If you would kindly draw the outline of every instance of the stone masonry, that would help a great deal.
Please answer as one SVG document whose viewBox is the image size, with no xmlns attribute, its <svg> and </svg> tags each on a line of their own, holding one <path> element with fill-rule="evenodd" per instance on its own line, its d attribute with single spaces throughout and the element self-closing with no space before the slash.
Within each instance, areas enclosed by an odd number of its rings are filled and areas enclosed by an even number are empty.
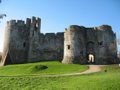
<svg viewBox="0 0 120 90">
<path fill-rule="evenodd" d="M 32 17 L 32 19 L 28 18 L 27 17 L 26 22 L 25 22 L 21 20 L 11 20 L 7 22 L 5 31 L 4 46 L 1 63 L 2 65 L 11 64 L 26 63 L 30 62 L 47 61 L 55 60 L 62 61 L 62 63 L 67 63 L 67 64 L 71 63 L 86 64 L 110 64 L 117 63 L 117 52 L 116 39 L 116 35 L 112 30 L 111 26 L 105 25 L 104 25 L 97 27 L 87 28 L 82 26 L 72 25 L 67 29 L 65 29 L 65 32 L 53 33 L 48 33 L 44 34 L 40 32 L 41 23 L 41 19 L 40 18 Z M 92 57 L 89 56 L 91 55 Z"/>
</svg>

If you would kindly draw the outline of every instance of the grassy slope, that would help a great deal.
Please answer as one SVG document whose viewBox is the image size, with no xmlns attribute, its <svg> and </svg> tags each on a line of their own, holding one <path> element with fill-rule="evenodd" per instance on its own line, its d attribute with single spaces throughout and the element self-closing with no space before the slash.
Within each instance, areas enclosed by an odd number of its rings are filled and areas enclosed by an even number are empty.
<svg viewBox="0 0 120 90">
<path fill-rule="evenodd" d="M 27 64 L 12 65 L 3 66 L 5 67 L 0 67 L 0 76 L 6 76 L 21 75 L 37 75 L 52 74 L 67 73 L 76 72 L 80 72 L 86 70 L 87 68 L 86 66 L 78 65 L 70 64 L 72 65 L 63 64 L 59 62 L 55 61 L 51 62 L 53 61 L 49 62 L 42 62 Z M 43 70 L 37 70 L 36 67 L 35 69 L 36 65 L 44 65 L 48 67 L 47 69 Z"/>
<path fill-rule="evenodd" d="M 46 78 L 38 77 L 39 76 L 35 77 L 36 76 L 32 77 L 33 76 L 29 77 L 25 76 L 21 77 L 0 77 L 0 89 L 3 90 L 8 90 L 8 88 L 12 90 L 23 90 L 21 89 L 28 90 L 119 90 L 120 88 L 120 67 L 116 66 L 108 66 L 104 67 L 102 71 L 98 73 L 94 74 L 85 75 L 77 76 L 61 77 L 53 77 L 49 78 L 51 77 Z M 104 72 L 104 71 L 106 68 L 107 72 Z"/>
</svg>

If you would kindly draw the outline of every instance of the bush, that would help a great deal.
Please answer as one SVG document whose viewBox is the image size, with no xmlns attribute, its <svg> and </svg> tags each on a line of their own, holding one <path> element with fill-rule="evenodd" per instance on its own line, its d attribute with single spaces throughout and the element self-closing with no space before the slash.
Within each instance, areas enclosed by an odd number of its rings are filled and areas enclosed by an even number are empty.
<svg viewBox="0 0 120 90">
<path fill-rule="evenodd" d="M 36 65 L 35 68 L 37 70 L 43 70 L 49 68 L 47 66 L 43 65 Z"/>
</svg>

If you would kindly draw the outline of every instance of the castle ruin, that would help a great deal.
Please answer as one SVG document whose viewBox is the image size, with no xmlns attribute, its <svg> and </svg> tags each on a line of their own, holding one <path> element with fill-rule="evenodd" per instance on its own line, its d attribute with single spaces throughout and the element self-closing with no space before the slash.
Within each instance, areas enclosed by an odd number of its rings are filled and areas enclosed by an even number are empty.
<svg viewBox="0 0 120 90">
<path fill-rule="evenodd" d="M 53 33 L 48 33 L 44 34 L 40 32 L 41 23 L 41 19 L 40 18 L 32 17 L 32 19 L 27 18 L 25 22 L 21 20 L 12 20 L 8 21 L 6 27 L 5 31 L 4 46 L 1 64 L 3 65 L 10 64 L 15 64 L 32 62 L 57 60 L 67 64 L 71 63 L 84 64 L 110 64 L 117 63 L 117 52 L 116 39 L 116 35 L 112 30 L 111 26 L 105 25 L 104 25 L 97 27 L 87 28 L 82 26 L 72 25 L 68 28 L 65 29 L 65 32 Z"/>
</svg>

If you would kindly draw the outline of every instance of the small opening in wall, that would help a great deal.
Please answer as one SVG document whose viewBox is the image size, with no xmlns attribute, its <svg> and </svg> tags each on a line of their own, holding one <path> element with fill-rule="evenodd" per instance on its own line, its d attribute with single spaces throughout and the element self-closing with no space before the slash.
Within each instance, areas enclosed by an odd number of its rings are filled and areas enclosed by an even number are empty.
<svg viewBox="0 0 120 90">
<path fill-rule="evenodd" d="M 36 28 L 40 27 L 39 26 L 37 22 L 36 24 Z"/>
<path fill-rule="evenodd" d="M 100 46 L 104 44 L 103 43 L 102 41 L 100 42 L 97 43 L 100 45 Z"/>
<path fill-rule="evenodd" d="M 24 41 L 23 46 L 24 47 L 26 47 L 26 43 Z"/>
<path fill-rule="evenodd" d="M 68 49 L 70 49 L 70 45 L 67 45 Z"/>
<path fill-rule="evenodd" d="M 37 30 L 39 26 L 37 22 L 34 27 L 35 30 Z"/>
</svg>

